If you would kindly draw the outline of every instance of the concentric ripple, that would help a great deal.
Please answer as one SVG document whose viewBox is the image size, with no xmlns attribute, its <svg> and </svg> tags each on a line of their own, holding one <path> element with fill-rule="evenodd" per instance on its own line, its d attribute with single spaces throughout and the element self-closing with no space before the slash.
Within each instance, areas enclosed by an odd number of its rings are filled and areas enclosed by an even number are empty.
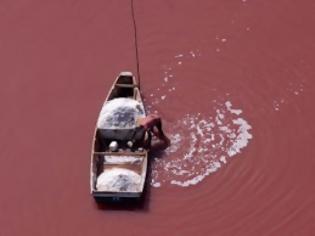
<svg viewBox="0 0 315 236">
<path fill-rule="evenodd" d="M 225 164 L 227 164 L 229 159 L 241 152 L 242 149 L 246 147 L 253 136 L 250 132 L 251 126 L 241 115 L 243 110 L 237 109 L 233 109 L 231 101 L 226 101 L 225 103 L 217 105 L 212 114 L 205 115 L 200 113 L 196 114 L 187 114 L 173 126 L 170 137 L 172 141 L 172 145 L 166 151 L 166 155 L 161 158 L 155 158 L 153 163 L 152 172 L 152 186 L 159 187 L 165 184 L 171 184 L 183 187 L 194 185 L 205 179 L 211 173 L 216 171 Z"/>
</svg>

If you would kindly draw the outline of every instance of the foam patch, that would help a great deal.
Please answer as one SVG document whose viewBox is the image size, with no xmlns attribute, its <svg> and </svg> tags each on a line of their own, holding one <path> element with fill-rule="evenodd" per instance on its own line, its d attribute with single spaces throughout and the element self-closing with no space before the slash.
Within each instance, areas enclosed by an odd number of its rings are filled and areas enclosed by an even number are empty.
<svg viewBox="0 0 315 236">
<path fill-rule="evenodd" d="M 214 110 L 214 115 L 205 116 L 204 114 L 188 114 L 176 123 L 173 127 L 170 137 L 172 144 L 166 151 L 166 155 L 161 158 L 155 158 L 153 163 L 152 172 L 152 186 L 157 187 L 163 186 L 163 184 L 171 184 L 183 187 L 194 185 L 204 180 L 210 174 L 218 170 L 219 168 L 228 163 L 230 158 L 241 152 L 248 144 L 253 137 L 250 132 L 251 126 L 241 115 L 242 109 L 233 109 L 231 101 L 227 101 Z"/>
</svg>

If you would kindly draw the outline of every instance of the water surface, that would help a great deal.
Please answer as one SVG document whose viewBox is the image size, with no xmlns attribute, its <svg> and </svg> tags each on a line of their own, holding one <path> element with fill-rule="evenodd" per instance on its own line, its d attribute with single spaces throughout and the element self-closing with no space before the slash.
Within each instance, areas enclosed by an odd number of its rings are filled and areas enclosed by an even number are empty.
<svg viewBox="0 0 315 236">
<path fill-rule="evenodd" d="M 141 86 L 149 112 L 158 112 L 163 118 L 165 131 L 173 138 L 173 146 L 152 163 L 153 186 L 149 187 L 145 204 L 141 207 L 98 207 L 89 194 L 89 169 L 91 141 L 97 117 L 106 95 L 116 75 L 123 70 L 136 71 L 130 1 L 28 1 L 1 1 L 0 6 L 0 100 L 2 128 L 0 134 L 0 182 L 2 189 L 0 200 L 0 221 L 1 235 L 81 235 L 104 234 L 129 235 L 315 235 L 315 227 L 314 150 L 314 102 L 315 6 L 313 1 L 262 0 L 206 1 L 153 1 L 135 0 L 135 10 L 138 29 L 141 76 Z"/>
</svg>

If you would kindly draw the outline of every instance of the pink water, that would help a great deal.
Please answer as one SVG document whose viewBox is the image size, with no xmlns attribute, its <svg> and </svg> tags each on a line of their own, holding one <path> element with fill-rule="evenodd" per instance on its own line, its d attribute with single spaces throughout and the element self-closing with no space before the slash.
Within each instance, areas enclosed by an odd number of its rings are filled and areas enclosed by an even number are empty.
<svg viewBox="0 0 315 236">
<path fill-rule="evenodd" d="M 141 207 L 130 206 L 118 208 L 97 205 L 89 194 L 89 168 L 91 142 L 96 120 L 103 101 L 116 75 L 123 70 L 136 71 L 130 1 L 0 1 L 0 95 L 1 119 L 0 146 L 0 182 L 2 189 L 0 200 L 0 235 L 90 235 L 94 234 L 141 235 L 315 235 L 315 186 L 312 182 L 315 176 L 314 146 L 315 125 L 314 98 L 315 56 L 315 3 L 309 0 L 297 1 L 280 0 L 276 1 L 248 0 L 218 1 L 153 1 L 135 0 L 135 10 L 138 29 L 141 78 L 141 87 L 149 111 L 159 113 L 163 118 L 165 130 L 173 141 L 173 146 L 163 154 L 152 156 L 152 186 L 148 186 L 147 199 Z"/>
</svg>

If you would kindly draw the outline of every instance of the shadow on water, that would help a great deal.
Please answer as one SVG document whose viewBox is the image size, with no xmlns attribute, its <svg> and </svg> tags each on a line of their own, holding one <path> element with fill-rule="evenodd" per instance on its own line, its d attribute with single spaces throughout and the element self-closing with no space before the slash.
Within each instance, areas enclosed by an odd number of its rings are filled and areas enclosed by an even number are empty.
<svg viewBox="0 0 315 236">
<path fill-rule="evenodd" d="M 146 191 L 140 199 L 115 199 L 97 200 L 96 203 L 97 207 L 99 210 L 110 211 L 131 211 L 144 212 L 148 212 L 149 208 L 148 192 Z"/>
<path fill-rule="evenodd" d="M 165 148 L 161 148 L 159 145 L 152 147 L 151 151 L 149 153 L 149 158 L 147 176 L 143 194 L 142 194 L 141 198 L 137 199 L 114 199 L 110 198 L 108 199 L 96 200 L 97 209 L 106 211 L 107 210 L 120 211 L 118 210 L 126 211 L 147 212 L 149 211 L 149 207 L 151 195 L 151 186 L 152 162 L 153 158 L 162 158 L 165 154 Z"/>
</svg>

